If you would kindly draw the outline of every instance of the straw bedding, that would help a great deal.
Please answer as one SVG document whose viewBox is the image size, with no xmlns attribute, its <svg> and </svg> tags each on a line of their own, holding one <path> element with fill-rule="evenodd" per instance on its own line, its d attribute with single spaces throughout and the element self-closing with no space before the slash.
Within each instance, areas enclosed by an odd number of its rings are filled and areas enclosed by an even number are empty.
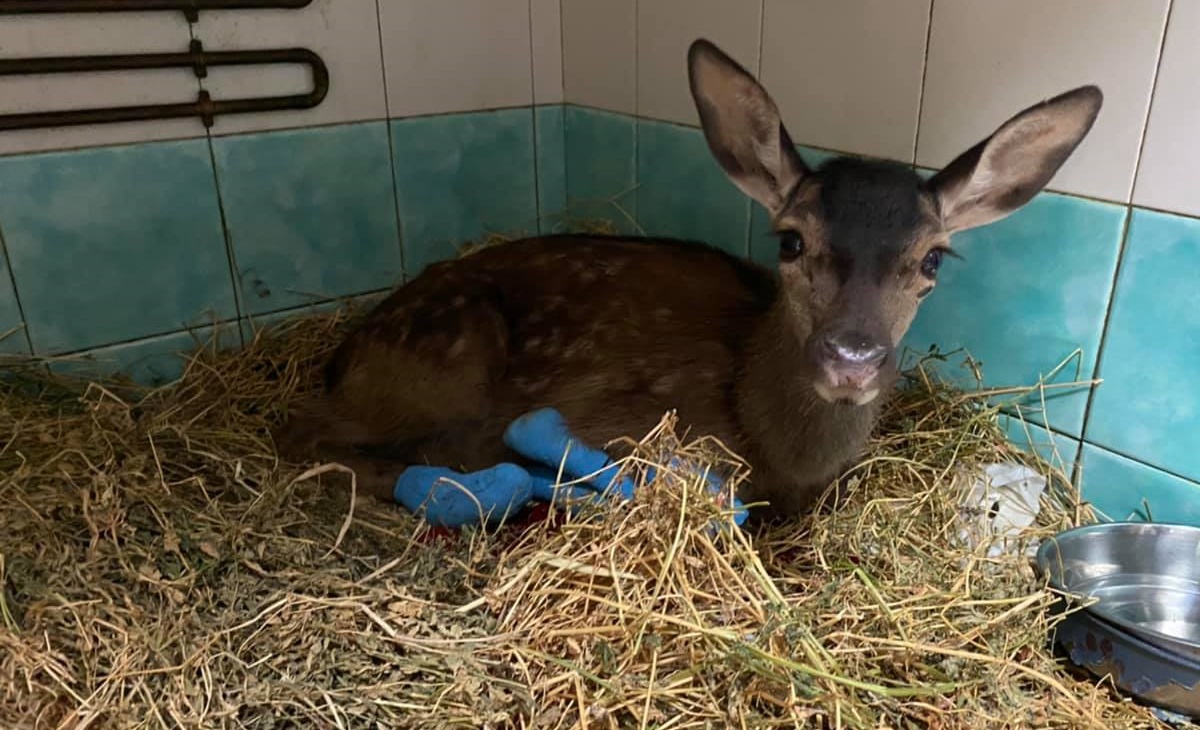
<svg viewBox="0 0 1200 730">
<path fill-rule="evenodd" d="M 668 468 L 630 504 L 569 519 L 532 519 L 496 531 L 429 532 L 400 509 L 356 496 L 349 478 L 335 466 L 281 464 L 266 433 L 291 399 L 314 384 L 315 368 L 356 310 L 345 310 L 286 321 L 239 351 L 200 350 L 176 384 L 148 392 L 112 383 L 77 384 L 14 372 L 0 391 L 0 582 L 0 727 L 9 728 L 711 728 L 732 727 L 959 728 L 1144 728 L 1158 725 L 1152 715 L 1100 683 L 1062 671 L 1046 647 L 1048 600 L 1023 557 L 990 558 L 956 544 L 954 518 L 972 465 L 1013 457 L 990 408 L 916 370 L 890 408 L 866 458 L 842 485 L 840 507 L 756 535 L 732 529 L 698 484 Z M 625 465 L 635 477 L 681 454 L 708 461 L 736 459 L 718 444 L 679 433 L 668 413 Z M 1061 474 L 1037 461 L 1053 482 L 1032 539 L 1089 518 Z"/>
</svg>

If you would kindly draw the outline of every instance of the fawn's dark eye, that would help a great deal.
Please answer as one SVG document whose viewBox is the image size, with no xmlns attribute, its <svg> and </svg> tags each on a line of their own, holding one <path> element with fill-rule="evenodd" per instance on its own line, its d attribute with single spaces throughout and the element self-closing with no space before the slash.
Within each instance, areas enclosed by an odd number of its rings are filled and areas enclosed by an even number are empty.
<svg viewBox="0 0 1200 730">
<path fill-rule="evenodd" d="M 928 279 L 935 279 L 938 271 L 941 265 L 944 253 L 941 249 L 934 249 L 927 253 L 921 264 L 921 273 Z"/>
<path fill-rule="evenodd" d="M 797 232 L 791 231 L 784 231 L 779 234 L 780 252 L 781 259 L 788 261 L 793 260 L 800 256 L 803 252 L 803 240 Z"/>
</svg>

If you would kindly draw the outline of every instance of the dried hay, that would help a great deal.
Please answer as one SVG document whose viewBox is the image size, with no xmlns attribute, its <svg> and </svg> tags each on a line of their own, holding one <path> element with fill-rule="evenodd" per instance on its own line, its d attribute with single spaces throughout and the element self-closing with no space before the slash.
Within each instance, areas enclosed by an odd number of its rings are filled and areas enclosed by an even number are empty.
<svg viewBox="0 0 1200 730">
<path fill-rule="evenodd" d="M 342 476 L 279 463 L 265 429 L 297 394 L 313 386 L 316 367 L 348 320 L 345 312 L 304 317 L 263 332 L 242 352 L 200 352 L 177 384 L 149 392 L 91 383 L 82 394 L 36 373 L 0 387 L 0 497 L 5 505 L 0 540 L 0 728 L 363 728 L 538 727 L 1140 728 L 1157 726 L 1150 713 L 1091 681 L 1062 673 L 1046 647 L 1045 593 L 1021 557 L 989 558 L 954 545 L 954 518 L 970 465 L 1013 457 L 990 409 L 919 371 L 891 407 L 864 463 L 847 479 L 840 509 L 758 535 L 707 529 L 713 520 L 729 520 L 703 497 L 704 487 L 670 470 L 629 505 L 572 520 L 434 539 L 405 512 L 327 485 Z M 680 453 L 709 461 L 731 459 L 716 443 L 681 438 L 668 416 L 626 464 L 635 475 Z M 1042 463 L 1057 486 L 1031 538 L 1086 520 L 1063 476 Z"/>
</svg>

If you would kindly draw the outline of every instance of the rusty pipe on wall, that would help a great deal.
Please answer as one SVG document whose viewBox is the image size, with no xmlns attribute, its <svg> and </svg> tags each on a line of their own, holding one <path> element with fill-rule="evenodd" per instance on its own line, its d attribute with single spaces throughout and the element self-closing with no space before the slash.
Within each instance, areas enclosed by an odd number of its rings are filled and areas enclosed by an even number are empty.
<svg viewBox="0 0 1200 730">
<path fill-rule="evenodd" d="M 0 59 L 0 76 L 35 74 L 75 73 L 174 68 L 191 68 L 197 77 L 205 77 L 209 67 L 253 65 L 300 64 L 310 66 L 313 80 L 313 89 L 305 94 L 225 100 L 213 100 L 207 91 L 201 90 L 195 102 L 153 104 L 134 106 L 6 114 L 0 116 L 0 131 L 200 116 L 206 127 L 211 127 L 216 116 L 242 113 L 307 109 L 319 106 L 329 91 L 329 74 L 326 65 L 316 53 L 304 48 L 205 52 L 199 41 L 193 40 L 190 52 L 95 56 Z"/>
<path fill-rule="evenodd" d="M 184 12 L 190 21 L 196 22 L 200 10 L 263 9 L 297 9 L 309 6 L 313 0 L 0 0 L 0 15 L 68 13 L 83 13 L 174 10 Z"/>
</svg>

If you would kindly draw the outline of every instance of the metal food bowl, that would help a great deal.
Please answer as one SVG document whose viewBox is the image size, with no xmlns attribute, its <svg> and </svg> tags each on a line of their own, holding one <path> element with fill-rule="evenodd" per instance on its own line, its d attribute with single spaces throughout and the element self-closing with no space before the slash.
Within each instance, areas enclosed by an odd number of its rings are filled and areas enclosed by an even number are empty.
<svg viewBox="0 0 1200 730">
<path fill-rule="evenodd" d="M 1157 706 L 1200 717 L 1200 528 L 1180 525 L 1122 522 L 1087 526 L 1066 531 L 1041 543 L 1036 558 L 1037 567 L 1053 589 L 1077 599 L 1096 599 L 1093 604 L 1068 616 L 1056 630 L 1056 641 L 1068 651 L 1073 662 L 1101 675 L 1110 674 L 1117 686 Z"/>
</svg>

